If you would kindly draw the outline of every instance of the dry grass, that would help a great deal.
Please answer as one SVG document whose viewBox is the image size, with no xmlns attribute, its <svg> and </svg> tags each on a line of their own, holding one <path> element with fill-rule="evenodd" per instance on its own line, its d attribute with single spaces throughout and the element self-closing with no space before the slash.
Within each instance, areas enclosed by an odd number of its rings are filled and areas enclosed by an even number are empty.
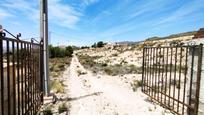
<svg viewBox="0 0 204 115">
<path fill-rule="evenodd" d="M 52 90 L 57 93 L 64 93 L 65 87 L 64 89 L 64 85 L 61 81 L 57 80 L 53 80 L 53 82 L 52 80 L 50 84 L 51 90 Z"/>
<path fill-rule="evenodd" d="M 62 74 L 66 67 L 70 65 L 71 59 L 72 58 L 53 58 L 49 60 L 49 66 L 50 72 L 50 76 L 54 77 L 58 77 Z"/>
</svg>

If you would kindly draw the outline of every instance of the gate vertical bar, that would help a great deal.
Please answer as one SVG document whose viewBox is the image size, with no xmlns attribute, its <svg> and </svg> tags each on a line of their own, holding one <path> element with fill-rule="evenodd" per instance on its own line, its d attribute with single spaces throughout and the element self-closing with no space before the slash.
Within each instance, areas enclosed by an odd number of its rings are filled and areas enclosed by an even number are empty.
<svg viewBox="0 0 204 115">
<path fill-rule="evenodd" d="M 21 64 L 20 62 L 21 70 L 21 81 L 20 79 L 21 83 L 21 109 L 23 115 L 24 113 L 24 104 L 23 99 L 24 101 L 24 97 L 23 94 L 24 96 L 23 91 L 23 44 L 21 41 L 21 45 L 20 56 Z"/>
<path fill-rule="evenodd" d="M 176 46 L 176 47 L 175 51 L 176 49 L 175 54 L 175 58 L 174 63 L 175 61 L 174 65 L 175 63 L 174 68 L 174 78 L 173 83 L 174 81 L 173 85 L 174 83 L 173 90 L 173 99 L 175 99 L 175 90 L 176 86 L 175 88 L 176 82 L 176 77 L 177 73 L 176 75 L 177 63 L 177 54 L 178 46 Z M 173 100 L 173 110 L 174 108 L 175 100 Z"/>
<path fill-rule="evenodd" d="M 196 98 L 195 113 L 197 115 L 198 114 L 199 100 L 200 87 L 201 73 L 202 67 L 202 63 L 203 49 L 203 45 L 201 44 L 198 46 L 199 50 L 198 56 L 198 60 L 197 71 L 198 69 L 197 73 L 197 77 L 196 92 Z"/>
<path fill-rule="evenodd" d="M 157 89 L 158 93 L 157 97 L 159 102 L 160 102 L 160 93 L 161 95 L 160 88 L 160 71 L 161 67 L 160 69 L 161 63 L 161 56 L 160 58 L 161 54 L 161 47 L 159 47 L 159 57 L 158 55 L 159 59 L 159 63 L 158 61 L 159 65 L 158 75 L 157 86 L 158 84 Z"/>
<path fill-rule="evenodd" d="M 144 84 L 145 86 L 144 81 L 144 65 L 145 61 L 144 63 L 145 52 L 145 48 L 143 48 L 143 60 L 142 64 L 143 62 L 142 69 L 142 90 L 144 93 Z"/>
<path fill-rule="evenodd" d="M 4 38 L 3 33 L 0 32 L 0 69 L 1 73 L 0 71 L 1 75 L 0 78 L 1 76 L 1 82 L 0 80 L 1 84 L 1 109 L 2 115 L 4 114 L 4 75 L 3 71 L 4 73 L 3 68 L 4 70 L 3 65 L 3 36 Z"/>
<path fill-rule="evenodd" d="M 186 94 L 186 85 L 187 77 L 188 63 L 188 56 L 189 50 L 188 52 L 189 48 L 187 46 L 186 48 L 186 55 L 185 64 L 185 68 L 184 81 L 184 85 L 183 98 L 183 102 L 185 102 Z M 182 114 L 184 114 L 184 103 L 182 109 Z"/>
<path fill-rule="evenodd" d="M 12 57 L 13 61 L 13 93 L 14 91 L 13 98 L 13 114 L 16 115 L 16 71 L 15 58 L 15 46 L 14 41 L 12 41 L 12 45 L 13 59 Z"/>
<path fill-rule="evenodd" d="M 168 70 L 168 65 L 169 67 L 168 63 L 169 55 L 168 57 L 169 53 L 169 48 L 167 46 L 166 57 L 167 55 L 166 60 L 166 68 L 165 81 L 165 97 L 164 101 L 165 99 L 165 104 L 166 104 L 167 90 L 167 84 Z"/>
<path fill-rule="evenodd" d="M 173 55 L 172 57 L 173 53 L 173 48 L 171 46 L 171 50 L 170 63 L 170 70 L 169 83 L 169 102 L 168 103 L 170 107 L 171 103 L 171 97 L 170 99 L 171 95 L 171 85 L 172 71 L 172 61 Z"/>
<path fill-rule="evenodd" d="M 41 66 L 40 66 L 40 78 L 41 78 L 41 81 L 40 84 L 41 84 L 41 104 L 43 104 L 43 101 L 44 99 L 43 99 L 43 91 L 44 91 L 44 86 L 43 83 L 44 83 L 43 75 L 44 76 L 43 74 L 44 72 L 43 72 L 43 68 L 45 68 L 43 67 L 43 43 L 41 39 L 41 42 L 40 42 L 40 64 Z M 143 62 L 143 63 L 145 63 Z M 143 55 L 144 55 L 144 54 Z M 144 60 L 143 60 L 144 61 Z M 144 69 L 144 68 L 143 68 Z M 144 71 L 144 70 L 143 71 Z M 142 77 L 143 78 L 143 77 Z"/>
<path fill-rule="evenodd" d="M 193 78 L 193 74 L 194 60 L 195 50 L 195 46 L 193 46 L 192 49 L 193 50 L 192 53 L 191 65 L 191 69 L 190 73 L 191 71 L 190 80 L 190 87 L 189 91 L 190 89 L 189 94 L 189 104 L 191 107 L 191 103 L 192 99 L 191 101 L 192 96 L 191 98 L 192 94 L 192 86 Z M 188 110 L 189 115 L 191 112 L 192 114 L 192 110 L 190 107 Z"/>
<path fill-rule="evenodd" d="M 25 59 L 24 68 L 24 72 L 25 76 L 24 80 L 25 86 L 25 94 L 24 92 L 25 98 L 25 114 L 27 111 L 27 105 L 28 101 L 27 96 L 27 75 L 28 77 L 27 71 L 27 67 L 28 57 L 27 44 L 26 42 L 24 45 L 25 50 L 24 51 L 26 55 L 25 54 L 25 58 L 24 61 Z"/>
<path fill-rule="evenodd" d="M 7 91 L 8 95 L 7 93 L 8 99 L 8 106 L 6 107 L 11 107 L 10 106 L 11 101 L 10 98 L 11 100 L 10 95 L 10 58 L 9 54 L 10 56 L 9 45 L 9 41 L 6 41 L 7 47 L 7 54 L 6 52 L 7 60 Z M 8 109 L 9 108 L 7 108 L 8 111 L 8 115 L 12 114 L 11 113 L 10 109 L 9 111 Z"/>
<path fill-rule="evenodd" d="M 18 115 L 20 115 L 20 71 L 19 67 L 20 69 L 19 60 L 19 40 L 17 40 L 17 93 L 18 97 L 17 95 L 18 99 Z"/>
<path fill-rule="evenodd" d="M 177 87 L 178 89 L 178 97 L 177 108 L 177 112 L 179 112 L 179 107 L 180 93 L 180 89 L 181 75 L 181 70 L 182 66 L 181 68 L 182 64 L 181 66 L 182 62 L 182 50 L 183 52 L 182 47 L 180 47 L 180 57 L 179 70 L 179 81 L 177 82 L 179 82 Z"/>
</svg>

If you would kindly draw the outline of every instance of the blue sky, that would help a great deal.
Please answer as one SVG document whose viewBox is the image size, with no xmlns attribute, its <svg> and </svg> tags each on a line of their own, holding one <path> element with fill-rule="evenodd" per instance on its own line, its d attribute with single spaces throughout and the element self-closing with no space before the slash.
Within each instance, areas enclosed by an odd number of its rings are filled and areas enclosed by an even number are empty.
<svg viewBox="0 0 204 115">
<path fill-rule="evenodd" d="M 48 0 L 49 14 L 49 28 L 51 39 L 51 44 L 56 45 L 76 45 L 80 46 L 85 45 L 90 45 L 98 41 L 112 42 L 125 41 L 136 41 L 143 40 L 149 37 L 156 36 L 165 36 L 176 33 L 197 30 L 202 27 L 204 27 L 204 0 Z M 39 37 L 39 0 L 1 0 L 0 9 L 0 23 L 5 28 L 13 33 L 22 33 L 22 39 L 26 39 L 32 37 Z"/>
</svg>

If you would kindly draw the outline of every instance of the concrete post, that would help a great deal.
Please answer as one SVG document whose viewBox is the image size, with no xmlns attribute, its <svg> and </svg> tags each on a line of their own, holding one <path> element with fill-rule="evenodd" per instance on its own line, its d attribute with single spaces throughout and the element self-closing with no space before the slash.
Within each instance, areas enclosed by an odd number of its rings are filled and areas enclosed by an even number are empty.
<svg viewBox="0 0 204 115">
<path fill-rule="evenodd" d="M 202 65 L 201 63 L 202 67 L 201 73 L 200 88 L 199 100 L 198 111 L 198 115 L 204 115 L 204 49 L 203 47 Z M 196 98 L 194 97 L 195 95 L 195 88 L 196 88 L 195 86 L 197 74 L 195 73 L 197 73 L 198 57 L 198 52 L 199 51 L 195 50 L 195 59 L 193 71 L 194 73 L 192 85 L 193 85 L 192 88 L 193 98 Z M 195 43 L 197 45 L 202 44 L 200 43 L 204 44 L 204 38 L 198 38 L 200 39 L 196 39 L 192 40 L 192 43 Z M 191 68 L 189 68 L 188 71 L 188 81 L 187 83 L 189 87 L 190 83 L 189 81 L 190 79 Z M 191 59 L 192 53 L 190 50 L 190 54 L 189 59 L 190 57 Z M 190 58 L 189 63 L 190 65 L 192 62 L 192 61 Z M 192 102 L 194 101 L 193 99 Z"/>
</svg>

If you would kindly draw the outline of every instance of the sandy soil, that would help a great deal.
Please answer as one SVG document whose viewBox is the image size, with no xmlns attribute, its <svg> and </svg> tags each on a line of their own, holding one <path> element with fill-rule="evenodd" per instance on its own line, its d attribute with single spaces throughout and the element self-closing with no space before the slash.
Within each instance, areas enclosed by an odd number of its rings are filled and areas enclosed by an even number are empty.
<svg viewBox="0 0 204 115">
<path fill-rule="evenodd" d="M 71 63 L 70 68 L 69 75 L 64 75 L 69 77 L 66 84 L 69 84 L 68 93 L 70 100 L 71 106 L 70 111 L 70 115 L 158 115 L 171 114 L 163 108 L 151 102 L 147 101 L 148 100 L 146 95 L 141 92 L 139 88 L 137 92 L 133 92 L 130 88 L 126 87 L 125 83 L 116 77 L 103 75 L 94 75 L 89 71 L 84 68 L 79 62 L 76 56 L 74 56 Z M 82 75 L 78 75 L 79 71 L 84 73 L 86 73 Z"/>
</svg>

